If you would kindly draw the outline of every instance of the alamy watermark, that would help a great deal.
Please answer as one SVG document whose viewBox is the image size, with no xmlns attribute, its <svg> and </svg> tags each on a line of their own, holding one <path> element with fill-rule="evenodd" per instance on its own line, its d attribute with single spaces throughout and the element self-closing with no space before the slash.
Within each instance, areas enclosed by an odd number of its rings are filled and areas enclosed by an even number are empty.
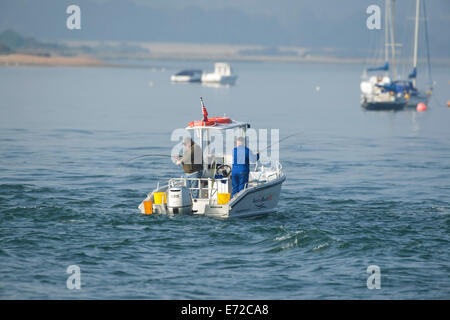
<svg viewBox="0 0 450 320">
<path fill-rule="evenodd" d="M 366 21 L 366 25 L 369 30 L 373 30 L 377 29 L 377 30 L 381 29 L 381 10 L 379 6 L 377 5 L 371 5 L 367 7 L 366 12 L 366 13 L 370 15 L 367 19 Z"/>
<path fill-rule="evenodd" d="M 70 274 L 66 282 L 66 285 L 67 289 L 72 290 L 77 289 L 75 290 L 80 290 L 81 288 L 81 271 L 79 266 L 75 265 L 71 265 L 67 268 L 66 273 Z"/>
<path fill-rule="evenodd" d="M 279 129 L 270 129 L 270 135 L 268 129 L 259 129 L 247 128 L 244 133 L 242 129 L 230 130 L 225 130 L 225 134 L 222 130 L 208 130 L 208 133 L 202 133 L 196 130 L 191 134 L 184 129 L 178 128 L 173 131 L 171 135 L 171 141 L 179 142 L 170 150 L 172 155 L 181 155 L 185 149 L 185 140 L 187 136 L 196 144 L 201 148 L 193 150 L 195 154 L 196 150 L 205 154 L 220 157 L 228 155 L 232 155 L 235 147 L 237 138 L 243 138 L 245 146 L 254 153 L 258 152 L 260 160 L 267 163 L 272 162 L 279 161 Z M 194 164 L 200 164 L 205 161 L 201 154 L 197 155 L 193 154 Z"/>
<path fill-rule="evenodd" d="M 73 30 L 75 29 L 80 30 L 81 28 L 81 10 L 79 6 L 77 5 L 71 5 L 67 7 L 66 12 L 66 13 L 71 15 L 66 19 L 66 25 L 69 30 Z"/>
<path fill-rule="evenodd" d="M 371 275 L 367 278 L 367 288 L 371 290 L 374 289 L 381 289 L 381 270 L 379 266 L 375 265 L 371 265 L 367 267 L 367 273 Z"/>
</svg>

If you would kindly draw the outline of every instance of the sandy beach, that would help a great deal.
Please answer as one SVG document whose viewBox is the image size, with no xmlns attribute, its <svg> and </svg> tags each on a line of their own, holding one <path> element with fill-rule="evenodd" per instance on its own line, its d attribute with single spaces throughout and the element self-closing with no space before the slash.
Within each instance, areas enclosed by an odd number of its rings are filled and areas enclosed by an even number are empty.
<svg viewBox="0 0 450 320">
<path fill-rule="evenodd" d="M 105 63 L 100 60 L 94 58 L 83 56 L 66 57 L 58 56 L 42 56 L 23 54 L 11 54 L 7 55 L 0 55 L 0 66 L 18 66 L 22 65 L 31 66 L 93 66 L 105 66 Z"/>
<path fill-rule="evenodd" d="M 5 55 L 0 55 L 0 66 L 62 66 L 85 67 L 119 67 L 136 68 L 137 66 L 122 64 L 114 64 L 103 62 L 112 59 L 122 59 L 155 60 L 163 59 L 174 60 L 200 60 L 223 61 L 244 61 L 267 62 L 302 63 L 336 63 L 355 64 L 370 63 L 375 64 L 380 62 L 374 59 L 352 58 L 332 56 L 304 54 L 306 50 L 305 48 L 288 47 L 280 47 L 281 51 L 289 50 L 294 51 L 300 55 L 268 55 L 242 54 L 243 50 L 258 50 L 264 47 L 259 46 L 246 46 L 206 44 L 164 43 L 142 43 L 129 43 L 146 50 L 146 52 L 133 52 L 119 53 L 112 51 L 105 50 L 96 52 L 90 56 L 82 52 L 74 56 L 61 56 L 55 55 L 47 56 L 17 53 Z M 69 45 L 73 48 L 77 48 L 84 45 L 95 50 L 99 43 L 97 42 L 70 42 Z M 450 64 L 450 59 L 433 59 L 433 62 L 446 65 Z M 120 43 L 109 42 L 108 45 L 119 46 Z M 401 58 L 397 62 L 404 62 Z"/>
</svg>

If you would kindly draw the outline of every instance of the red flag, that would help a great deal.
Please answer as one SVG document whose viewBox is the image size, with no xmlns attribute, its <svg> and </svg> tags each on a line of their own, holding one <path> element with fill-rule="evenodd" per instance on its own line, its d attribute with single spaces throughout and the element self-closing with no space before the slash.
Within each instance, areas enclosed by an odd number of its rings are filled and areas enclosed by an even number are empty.
<svg viewBox="0 0 450 320">
<path fill-rule="evenodd" d="M 205 107 L 203 105 L 203 111 L 204 121 L 207 121 L 208 119 L 208 113 Z"/>
<path fill-rule="evenodd" d="M 201 97 L 202 110 L 204 118 L 204 122 L 208 121 L 208 113 L 206 109 L 202 98 Z"/>
</svg>

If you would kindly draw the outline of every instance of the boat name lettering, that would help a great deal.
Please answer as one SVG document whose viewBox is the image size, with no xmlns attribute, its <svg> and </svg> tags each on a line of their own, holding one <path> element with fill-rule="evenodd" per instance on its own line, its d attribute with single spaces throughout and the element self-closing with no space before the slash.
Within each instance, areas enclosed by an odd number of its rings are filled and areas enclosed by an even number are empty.
<svg viewBox="0 0 450 320">
<path fill-rule="evenodd" d="M 269 201 L 272 200 L 272 195 L 268 195 L 270 196 L 263 196 L 258 198 L 254 198 L 253 201 L 254 203 L 259 202 Z"/>
</svg>

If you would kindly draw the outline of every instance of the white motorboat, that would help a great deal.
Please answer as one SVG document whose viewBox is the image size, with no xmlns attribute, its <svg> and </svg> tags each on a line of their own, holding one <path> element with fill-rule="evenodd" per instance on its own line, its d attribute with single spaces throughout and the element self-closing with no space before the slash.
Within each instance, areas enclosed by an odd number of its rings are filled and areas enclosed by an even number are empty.
<svg viewBox="0 0 450 320">
<path fill-rule="evenodd" d="M 276 160 L 268 165 L 252 164 L 248 183 L 245 188 L 230 199 L 232 189 L 231 168 L 233 161 L 232 149 L 219 154 L 215 150 L 211 150 L 211 143 L 217 140 L 218 135 L 224 138 L 230 135 L 244 137 L 246 136 L 246 130 L 250 127 L 249 123 L 236 121 L 225 117 L 207 118 L 207 112 L 203 120 L 190 122 L 186 130 L 198 138 L 202 151 L 203 170 L 200 178 L 174 177 L 157 183 L 156 187 L 138 207 L 142 214 L 189 214 L 202 215 L 222 218 L 235 217 L 246 217 L 267 214 L 276 212 L 282 185 L 286 178 L 283 172 L 281 164 Z"/>
<path fill-rule="evenodd" d="M 214 73 L 206 73 L 202 75 L 201 80 L 204 83 L 209 83 L 230 84 L 234 84 L 237 78 L 237 75 L 233 74 L 230 65 L 226 63 L 215 63 Z"/>
<path fill-rule="evenodd" d="M 200 82 L 203 74 L 202 70 L 184 70 L 171 76 L 171 81 L 174 82 Z"/>
</svg>

